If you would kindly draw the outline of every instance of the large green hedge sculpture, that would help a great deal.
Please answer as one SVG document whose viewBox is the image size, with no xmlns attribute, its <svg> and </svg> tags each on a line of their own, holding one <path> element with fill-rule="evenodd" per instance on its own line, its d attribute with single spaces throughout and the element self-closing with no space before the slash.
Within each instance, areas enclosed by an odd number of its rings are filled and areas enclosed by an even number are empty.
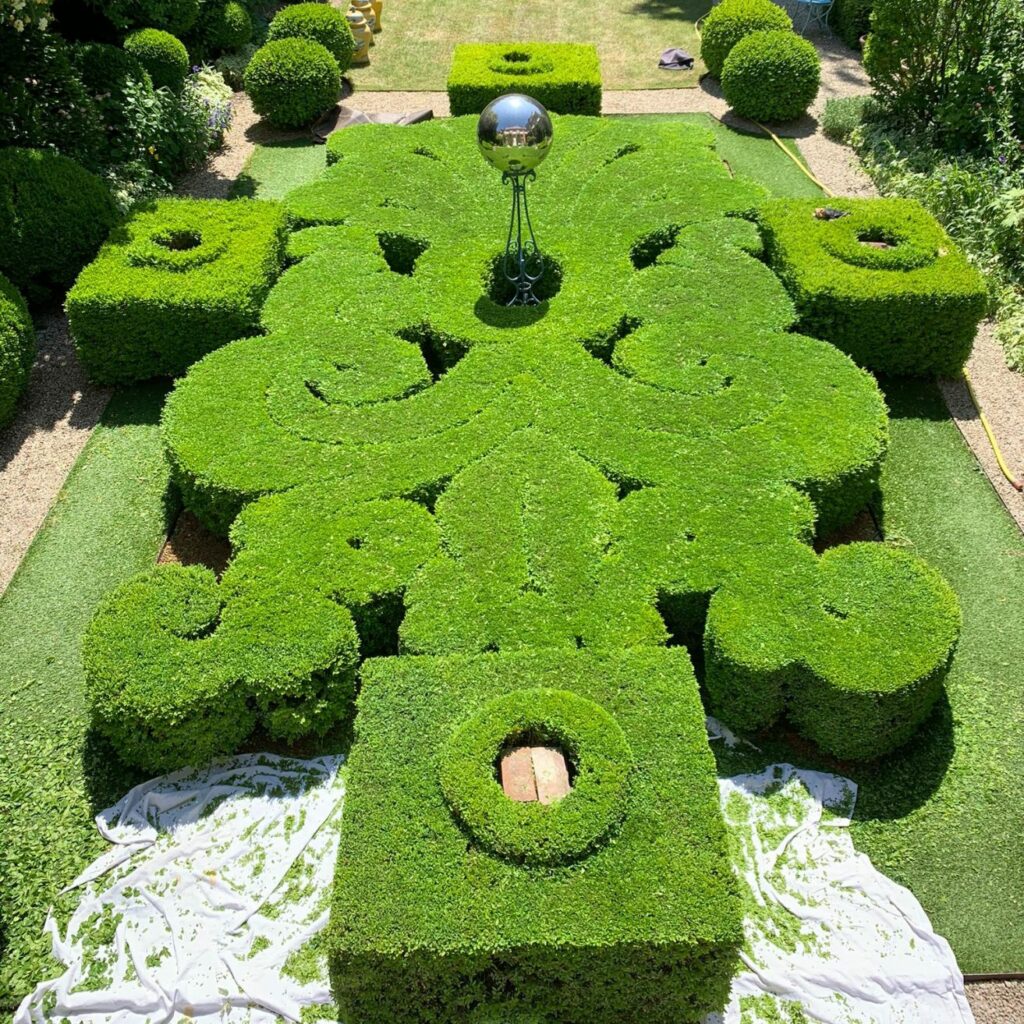
<svg viewBox="0 0 1024 1024">
<path fill-rule="evenodd" d="M 844 215 L 828 220 L 814 216 L 819 203 L 812 200 L 775 201 L 759 213 L 769 261 L 787 287 L 797 307 L 801 329 L 829 341 L 850 354 L 858 364 L 876 371 L 915 376 L 958 375 L 971 351 L 977 326 L 989 306 L 984 280 L 935 220 L 916 201 L 899 199 L 873 200 L 841 199 L 829 204 Z"/>
<path fill-rule="evenodd" d="M 685 650 L 650 650 L 601 654 L 583 651 L 372 660 L 365 665 L 347 789 L 344 832 L 337 869 L 332 925 L 333 983 L 344 1018 L 375 1024 L 386 1021 L 449 1022 L 455 1009 L 511 997 L 522 1012 L 543 1008 L 565 1024 L 608 1024 L 641 1019 L 657 1024 L 694 1022 L 725 1002 L 742 920 L 725 847 L 714 769 L 695 680 Z M 564 750 L 576 774 L 570 794 L 551 805 L 508 800 L 495 778 L 495 762 L 506 742 L 539 735 Z M 475 813 L 510 845 L 467 829 L 460 816 Z"/>
<path fill-rule="evenodd" d="M 278 204 L 262 201 L 231 201 L 162 199 L 134 213 L 111 237 L 95 261 L 83 270 L 67 298 L 67 311 L 78 354 L 93 379 L 105 383 L 121 383 L 184 372 L 196 359 L 227 341 L 257 332 L 262 304 L 283 263 L 286 226 L 285 216 Z"/>
<path fill-rule="evenodd" d="M 602 88 L 598 55 L 594 45 L 570 43 L 466 43 L 456 45 L 447 85 L 452 116 L 479 114 L 490 101 L 503 94 L 513 92 L 527 94 L 540 102 L 552 113 L 599 115 L 601 110 Z"/>
<path fill-rule="evenodd" d="M 808 542 L 852 518 L 874 491 L 886 444 L 887 414 L 875 381 L 832 345 L 790 332 L 796 313 L 781 283 L 758 258 L 762 242 L 750 217 L 765 199 L 757 185 L 731 176 L 712 148 L 711 132 L 690 125 L 556 118 L 556 144 L 530 199 L 549 267 L 541 306 L 509 309 L 497 265 L 505 235 L 506 195 L 476 151 L 473 118 L 408 127 L 365 126 L 331 137 L 328 173 L 289 196 L 292 261 L 262 308 L 263 336 L 232 342 L 195 364 L 167 401 L 162 427 L 167 453 L 186 505 L 215 529 L 231 532 L 240 554 L 220 585 L 159 570 L 113 597 L 87 638 L 85 654 L 96 717 L 111 736 L 117 714 L 170 741 L 160 763 L 190 759 L 190 730 L 205 731 L 211 648 L 230 648 L 238 621 L 268 644 L 227 656 L 231 693 L 258 717 L 285 705 L 324 702 L 367 651 L 453 655 L 542 648 L 619 650 L 663 645 L 671 635 L 705 647 L 711 708 L 727 720 L 760 728 L 788 711 L 798 726 L 836 756 L 873 757 L 904 741 L 934 702 L 956 641 L 959 611 L 949 588 L 918 559 L 884 546 L 817 557 Z M 439 541 L 415 540 L 415 555 L 374 590 L 347 591 L 339 565 L 364 549 L 358 532 L 323 527 L 327 514 L 360 516 L 363 503 L 397 500 L 429 507 Z M 315 657 L 277 637 L 282 601 L 330 602 L 331 627 Z M 279 559 L 269 579 L 242 567 Z M 208 611 L 193 623 L 189 594 Z M 249 538 L 253 516 L 268 527 Z M 301 715 L 280 731 L 301 732 Z"/>
</svg>

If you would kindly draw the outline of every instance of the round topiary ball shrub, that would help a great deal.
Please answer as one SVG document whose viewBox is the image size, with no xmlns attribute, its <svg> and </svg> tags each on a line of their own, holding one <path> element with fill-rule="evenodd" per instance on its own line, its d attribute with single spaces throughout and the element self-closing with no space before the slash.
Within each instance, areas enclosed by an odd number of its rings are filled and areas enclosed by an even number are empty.
<svg viewBox="0 0 1024 1024">
<path fill-rule="evenodd" d="M 724 96 L 738 115 L 757 121 L 784 122 L 800 117 L 805 113 L 817 94 L 820 82 L 820 60 L 815 48 L 810 42 L 790 30 L 754 32 L 737 43 L 725 61 L 721 79 Z"/>
<path fill-rule="evenodd" d="M 166 87 L 175 91 L 181 88 L 189 69 L 189 58 L 187 50 L 181 41 L 169 33 L 158 29 L 146 28 L 130 34 L 124 41 L 124 49 L 139 61 L 149 74 L 155 88 Z"/>
<path fill-rule="evenodd" d="M 355 41 L 346 17 L 339 9 L 327 4 L 312 2 L 305 2 L 284 8 L 276 15 L 271 23 L 268 34 L 270 40 L 286 38 L 304 38 L 320 43 L 333 55 L 343 73 L 349 68 L 355 48 Z"/>
<path fill-rule="evenodd" d="M 27 382 L 35 349 L 35 337 L 31 318 L 25 300 L 10 281 L 0 274 L 0 428 L 12 420 L 17 401 Z"/>
<path fill-rule="evenodd" d="M 63 293 L 73 282 L 81 268 L 93 258 L 118 218 L 116 207 L 103 181 L 74 161 L 49 151 L 10 147 L 0 149 L 0 268 L 31 301 L 43 300 L 54 293 Z"/>
<path fill-rule="evenodd" d="M 701 48 L 700 55 L 710 74 L 720 78 L 726 58 L 737 43 L 752 32 L 792 29 L 792 20 L 785 10 L 770 0 L 723 0 L 704 19 L 701 26 Z"/>
<path fill-rule="evenodd" d="M 283 129 L 303 127 L 336 102 L 341 87 L 339 66 L 332 54 L 321 44 L 307 39 L 287 38 L 268 42 L 255 53 L 245 72 L 244 81 L 255 111 Z"/>
</svg>

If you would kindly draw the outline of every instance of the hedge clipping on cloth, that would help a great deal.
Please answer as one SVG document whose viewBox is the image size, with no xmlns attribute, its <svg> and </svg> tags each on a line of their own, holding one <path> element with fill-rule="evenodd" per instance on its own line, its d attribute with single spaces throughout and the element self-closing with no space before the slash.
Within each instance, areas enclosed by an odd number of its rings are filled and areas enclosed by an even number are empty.
<svg viewBox="0 0 1024 1024">
<path fill-rule="evenodd" d="M 104 383 L 123 383 L 183 372 L 195 361 L 224 342 L 259 331 L 260 309 L 283 264 L 286 222 L 280 205 L 268 201 L 160 199 L 140 209 L 113 234 L 94 262 L 84 269 L 66 299 L 69 322 L 80 359 L 94 380 Z"/>
<path fill-rule="evenodd" d="M 768 260 L 788 289 L 797 307 L 801 329 L 844 350 L 860 365 L 875 371 L 912 376 L 954 376 L 960 372 L 971 350 L 978 324 L 989 309 L 985 281 L 932 216 L 914 200 L 896 199 L 872 200 L 836 199 L 829 204 L 847 215 L 826 221 L 815 217 L 816 200 L 780 200 L 769 203 L 758 213 Z"/>
<path fill-rule="evenodd" d="M 793 29 L 792 20 L 786 11 L 771 0 L 724 0 L 713 7 L 701 23 L 701 45 L 700 56 L 710 74 L 717 78 L 721 77 L 726 59 L 734 46 L 750 33 L 760 31 L 783 31 Z"/>
<path fill-rule="evenodd" d="M 545 1012 L 567 1024 L 610 1024 L 641 1017 L 656 1024 L 696 1022 L 725 999 L 741 933 L 741 913 L 726 850 L 714 769 L 695 680 L 685 649 L 626 652 L 529 652 L 471 657 L 379 659 L 364 664 L 356 741 L 351 754 L 331 927 L 332 982 L 343 1018 L 370 1023 L 451 1021 L 459 1011 L 503 997 L 528 1014 Z M 570 793 L 551 805 L 512 802 L 495 780 L 495 762 L 502 740 L 517 741 L 520 727 L 539 724 L 563 739 L 577 772 Z M 484 839 L 465 831 L 445 795 L 454 786 L 470 788 L 489 802 L 497 816 Z M 602 827 L 611 809 L 614 838 L 593 844 L 587 814 L 596 811 Z M 524 840 L 530 856 L 493 850 L 490 840 L 502 834 Z M 560 845 L 573 859 L 551 861 L 549 849 Z"/>
<path fill-rule="evenodd" d="M 589 44 L 563 43 L 464 43 L 455 46 L 447 87 L 452 116 L 479 114 L 490 101 L 505 93 L 515 92 L 527 94 L 541 103 L 551 112 L 566 114 L 600 115 L 602 90 L 598 55 L 595 47 Z"/>
<path fill-rule="evenodd" d="M 805 114 L 816 97 L 820 82 L 820 59 L 814 45 L 791 30 L 753 32 L 746 36 L 733 47 L 725 61 L 721 76 L 723 94 L 736 114 L 757 121 L 782 122 L 794 120 Z"/>
<path fill-rule="evenodd" d="M 0 274 L 0 427 L 5 426 L 13 418 L 17 402 L 27 383 L 35 351 L 35 335 L 32 320 L 25 300 L 10 281 Z"/>
<path fill-rule="evenodd" d="M 243 544 L 235 560 L 286 559 L 296 601 L 318 599 L 350 610 L 362 653 L 473 655 L 491 651 L 657 649 L 673 638 L 704 646 L 722 718 L 768 725 L 790 706 L 799 714 L 811 687 L 841 715 L 842 729 L 801 726 L 836 756 L 870 756 L 903 742 L 934 701 L 956 640 L 956 601 L 923 562 L 880 546 L 874 559 L 815 556 L 809 541 L 851 520 L 875 491 L 887 440 L 886 408 L 874 379 L 832 345 L 791 332 L 796 312 L 781 282 L 759 259 L 762 243 L 751 217 L 766 202 L 762 189 L 730 174 L 714 151 L 711 131 L 691 124 L 558 117 L 558 141 L 530 195 L 534 221 L 545 224 L 546 298 L 537 308 L 506 308 L 498 266 L 506 224 L 500 183 L 477 156 L 474 117 L 401 128 L 364 125 L 330 137 L 326 175 L 288 196 L 290 265 L 269 294 L 261 315 L 263 335 L 234 341 L 196 363 L 166 401 L 162 430 L 174 480 L 192 512 L 239 544 L 254 516 L 276 524 Z M 155 701 L 138 714 L 133 694 L 173 687 L 205 693 L 208 651 L 236 613 L 276 622 L 278 596 L 261 596 L 257 574 L 230 569 L 217 589 L 222 616 L 196 635 L 179 635 L 172 610 L 189 597 L 184 585 L 148 606 L 135 597 L 107 609 L 102 658 L 86 655 L 102 728 L 109 732 L 117 706 L 150 722 Z M 364 549 L 361 535 L 321 523 L 379 501 L 415 503 L 437 533 L 433 546 L 417 539 L 417 558 L 353 605 L 331 581 L 334 563 Z M 268 679 L 276 694 L 294 686 L 309 700 L 327 679 L 320 661 L 282 659 L 276 676 L 266 661 L 247 675 L 232 669 L 257 710 Z M 884 608 L 844 597 L 857 588 L 889 587 Z M 175 636 L 173 672 L 161 652 L 139 653 L 169 631 Z M 336 663 L 355 668 L 351 634 L 338 632 Z M 756 611 L 764 600 L 774 613 L 760 633 Z M 145 585 L 160 590 L 161 569 Z"/>
</svg>

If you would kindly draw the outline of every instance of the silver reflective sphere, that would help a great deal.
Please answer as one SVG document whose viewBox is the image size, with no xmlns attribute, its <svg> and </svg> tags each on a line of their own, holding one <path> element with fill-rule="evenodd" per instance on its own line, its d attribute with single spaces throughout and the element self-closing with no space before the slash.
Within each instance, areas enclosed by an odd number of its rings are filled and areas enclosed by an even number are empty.
<svg viewBox="0 0 1024 1024">
<path fill-rule="evenodd" d="M 512 174 L 520 174 L 533 170 L 545 159 L 552 141 L 553 129 L 549 115 L 543 105 L 527 95 L 511 93 L 498 97 L 485 107 L 479 119 L 477 132 L 479 148 L 485 159 L 500 171 Z"/>
</svg>

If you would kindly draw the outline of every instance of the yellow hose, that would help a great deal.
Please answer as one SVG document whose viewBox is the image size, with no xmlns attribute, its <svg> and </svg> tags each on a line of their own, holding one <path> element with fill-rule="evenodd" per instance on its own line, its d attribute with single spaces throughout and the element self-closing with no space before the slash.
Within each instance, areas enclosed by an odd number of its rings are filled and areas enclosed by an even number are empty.
<svg viewBox="0 0 1024 1024">
<path fill-rule="evenodd" d="M 1012 473 L 1003 456 L 996 438 L 988 420 L 984 413 L 974 390 L 970 376 L 966 367 L 963 368 L 963 376 L 967 389 L 994 454 L 1000 470 L 1006 479 L 1017 492 L 1024 492 L 1024 484 Z"/>
</svg>

